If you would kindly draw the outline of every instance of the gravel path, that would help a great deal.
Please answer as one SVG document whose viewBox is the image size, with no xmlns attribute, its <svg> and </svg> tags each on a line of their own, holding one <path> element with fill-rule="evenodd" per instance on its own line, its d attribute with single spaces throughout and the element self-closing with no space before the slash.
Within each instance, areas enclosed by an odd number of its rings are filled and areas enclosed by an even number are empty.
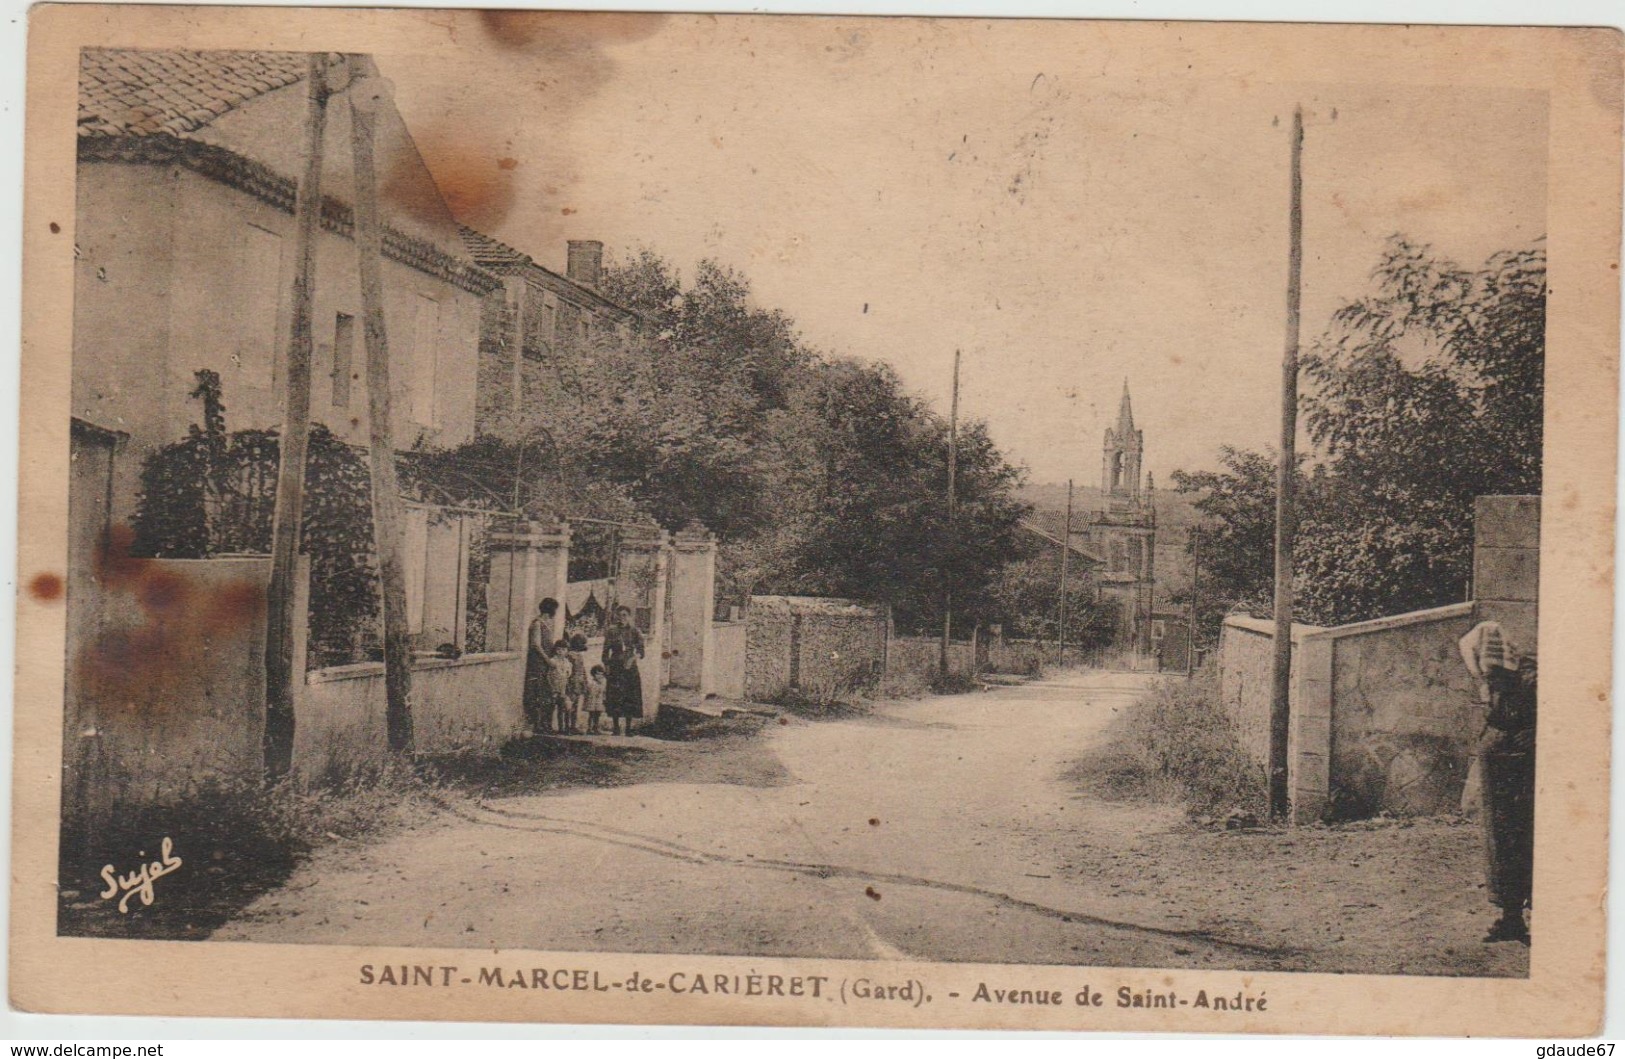
<svg viewBox="0 0 1625 1059">
<path fill-rule="evenodd" d="M 1118 711 L 1142 693 L 1147 678 L 1122 674 L 1077 674 L 1025 687 L 881 705 L 870 717 L 770 725 L 757 737 L 660 744 L 642 739 L 616 741 L 640 782 L 455 801 L 429 823 L 364 846 L 329 847 L 213 935 L 221 940 L 610 951 L 1486 975 L 1526 974 L 1527 949 L 1477 942 L 1491 918 L 1481 890 L 1477 828 L 1454 821 L 1277 832 L 1217 832 L 1190 828 L 1170 806 L 1108 801 L 1077 788 L 1065 775 Z"/>
</svg>

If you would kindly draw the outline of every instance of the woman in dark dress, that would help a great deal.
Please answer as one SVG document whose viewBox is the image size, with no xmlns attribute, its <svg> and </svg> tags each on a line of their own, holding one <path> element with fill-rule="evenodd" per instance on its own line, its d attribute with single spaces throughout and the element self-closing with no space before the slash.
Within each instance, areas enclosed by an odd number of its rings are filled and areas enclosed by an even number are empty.
<svg viewBox="0 0 1625 1059">
<path fill-rule="evenodd" d="M 555 642 L 554 630 L 558 608 L 558 601 L 550 597 L 540 601 L 537 618 L 532 620 L 527 637 L 526 664 L 523 689 L 523 711 L 525 723 L 531 734 L 537 734 L 551 730 L 555 704 L 549 682 L 550 669 L 548 660 Z"/>
<path fill-rule="evenodd" d="M 602 656 L 607 679 L 605 694 L 605 709 L 612 720 L 614 734 L 631 735 L 631 719 L 644 717 L 641 677 L 638 664 L 645 651 L 642 636 L 632 623 L 629 609 L 623 605 L 614 608 L 612 622 L 606 633 Z"/>
</svg>

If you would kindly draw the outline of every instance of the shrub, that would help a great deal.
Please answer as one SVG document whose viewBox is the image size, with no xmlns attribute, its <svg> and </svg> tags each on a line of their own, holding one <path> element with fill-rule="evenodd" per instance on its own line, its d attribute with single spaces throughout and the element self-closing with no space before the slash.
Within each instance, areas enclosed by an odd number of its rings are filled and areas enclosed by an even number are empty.
<svg viewBox="0 0 1625 1059">
<path fill-rule="evenodd" d="M 936 674 L 931 678 L 929 686 L 932 693 L 939 695 L 951 695 L 962 694 L 978 690 L 981 686 L 976 676 L 972 674 L 950 672 L 948 675 Z"/>
<path fill-rule="evenodd" d="M 1189 680 L 1167 679 L 1127 711 L 1124 722 L 1118 726 L 1116 740 L 1130 761 L 1137 763 L 1153 787 L 1172 792 L 1192 815 L 1238 810 L 1262 816 L 1267 808 L 1267 777 L 1265 769 L 1253 760 L 1241 742 L 1236 726 L 1221 704 L 1216 666 L 1208 663 Z"/>
<path fill-rule="evenodd" d="M 926 678 L 916 671 L 905 669 L 885 673 L 875 691 L 875 698 L 882 700 L 918 699 L 931 692 L 930 685 Z"/>
</svg>

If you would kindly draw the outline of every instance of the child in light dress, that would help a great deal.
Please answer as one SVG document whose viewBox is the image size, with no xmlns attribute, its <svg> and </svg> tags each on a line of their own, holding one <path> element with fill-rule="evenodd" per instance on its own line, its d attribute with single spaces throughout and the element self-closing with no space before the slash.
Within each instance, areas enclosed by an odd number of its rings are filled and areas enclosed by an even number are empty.
<svg viewBox="0 0 1625 1059">
<path fill-rule="evenodd" d="M 603 714 L 607 681 L 606 673 L 603 665 L 595 665 L 591 669 L 586 691 L 586 708 L 588 716 L 589 734 L 596 734 L 600 732 L 601 719 Z"/>
<path fill-rule="evenodd" d="M 557 713 L 559 733 L 569 733 L 574 731 L 572 704 L 569 693 L 571 666 L 568 640 L 560 639 L 555 644 L 548 662 L 549 667 L 548 680 Z"/>
<path fill-rule="evenodd" d="M 569 721 L 567 730 L 573 733 L 577 731 L 579 724 L 579 714 L 586 701 L 589 681 L 586 660 L 587 641 L 584 635 L 577 633 L 568 638 L 570 673 L 567 688 L 567 714 Z"/>
</svg>

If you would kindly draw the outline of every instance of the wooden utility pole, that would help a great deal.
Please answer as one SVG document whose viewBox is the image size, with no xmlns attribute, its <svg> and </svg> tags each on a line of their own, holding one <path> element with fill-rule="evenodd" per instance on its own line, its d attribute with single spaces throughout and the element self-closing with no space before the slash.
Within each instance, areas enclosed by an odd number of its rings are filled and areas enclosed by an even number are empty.
<svg viewBox="0 0 1625 1059">
<path fill-rule="evenodd" d="M 1064 655 L 1067 637 L 1068 616 L 1068 598 L 1069 560 L 1072 527 L 1073 507 L 1073 481 L 1069 478 L 1061 556 L 1058 644 L 1058 654 L 1057 665 L 1064 667 L 1065 662 Z"/>
<path fill-rule="evenodd" d="M 355 237 L 358 259 L 365 348 L 369 422 L 369 456 L 375 550 L 379 563 L 386 697 L 386 733 L 391 752 L 409 755 L 415 746 L 411 705 L 411 646 L 406 604 L 402 509 L 399 496 L 392 425 L 389 349 L 383 300 L 382 263 L 383 249 L 375 167 L 375 121 L 384 86 L 367 56 L 347 56 L 350 79 L 349 105 L 352 133 Z"/>
<path fill-rule="evenodd" d="M 1302 260 L 1302 188 L 1301 157 L 1303 137 L 1303 114 L 1300 106 L 1293 113 L 1290 149 L 1289 256 L 1286 333 L 1282 370 L 1282 406 L 1280 456 L 1277 477 L 1277 498 L 1275 552 L 1273 673 L 1269 746 L 1269 804 L 1271 815 L 1279 819 L 1288 816 L 1290 795 L 1288 787 L 1293 600 L 1293 560 L 1296 519 L 1295 500 L 1296 470 L 1297 396 Z"/>
<path fill-rule="evenodd" d="M 307 105 L 303 128 L 304 170 L 296 190 L 294 258 L 283 424 L 280 442 L 278 481 L 272 528 L 272 565 L 267 595 L 266 666 L 266 711 L 262 746 L 266 776 L 274 781 L 288 775 L 292 767 L 295 720 L 293 691 L 304 674 L 294 673 L 295 594 L 310 421 L 313 293 L 316 248 L 322 200 L 321 182 L 328 88 L 326 55 L 312 52 L 307 61 Z"/>
<path fill-rule="evenodd" d="M 1192 527 L 1192 538 L 1193 576 L 1189 609 L 1187 639 L 1187 661 L 1186 674 L 1188 679 L 1193 675 L 1195 666 L 1196 644 L 1196 631 L 1199 609 L 1198 605 L 1200 586 L 1200 546 L 1201 542 L 1200 527 Z"/>
<path fill-rule="evenodd" d="M 948 454 L 947 513 L 948 562 L 943 564 L 944 582 L 944 612 L 939 664 L 941 678 L 946 679 L 950 674 L 950 655 L 952 608 L 952 560 L 957 554 L 957 541 L 955 519 L 956 511 L 957 463 L 957 425 L 959 398 L 960 350 L 956 349 L 954 357 Z"/>
</svg>

